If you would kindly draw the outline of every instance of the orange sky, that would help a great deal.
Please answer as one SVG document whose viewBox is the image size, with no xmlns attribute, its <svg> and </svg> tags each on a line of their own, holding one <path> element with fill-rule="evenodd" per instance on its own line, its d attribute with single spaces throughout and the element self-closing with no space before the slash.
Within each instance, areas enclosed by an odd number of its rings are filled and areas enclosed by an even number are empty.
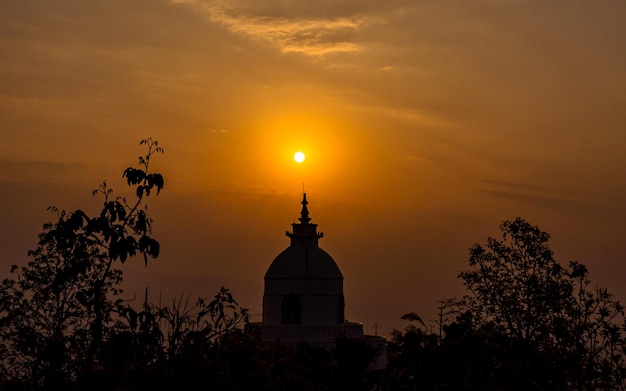
<svg viewBox="0 0 626 391">
<path fill-rule="evenodd" d="M 156 292 L 209 296 L 225 284 L 256 317 L 260 315 L 263 274 L 275 256 L 290 243 L 283 234 L 298 217 L 303 182 L 308 195 L 311 217 L 325 235 L 319 244 L 333 256 L 345 275 L 346 318 L 363 322 L 370 333 L 377 322 L 383 334 L 403 325 L 398 317 L 412 311 L 434 320 L 437 300 L 464 293 L 456 274 L 467 265 L 469 246 L 497 234 L 500 221 L 521 216 L 549 232 L 559 261 L 579 260 L 589 266 L 593 281 L 609 288 L 622 301 L 626 300 L 626 207 L 626 42 L 625 1 L 458 0 L 440 1 L 336 0 L 263 1 L 167 0 L 31 0 L 0 3 L 0 278 L 8 275 L 9 264 L 23 263 L 43 223 L 52 219 L 45 207 L 95 210 L 99 205 L 90 192 L 105 178 L 116 191 L 125 192 L 120 173 L 143 152 L 137 141 L 151 135 L 167 150 L 153 164 L 166 178 L 165 192 L 151 201 L 150 209 L 163 253 L 145 269 L 140 258 L 124 265 L 129 293 L 147 284 Z M 291 156 L 299 149 L 308 154 L 306 162 L 297 167 Z"/>
</svg>

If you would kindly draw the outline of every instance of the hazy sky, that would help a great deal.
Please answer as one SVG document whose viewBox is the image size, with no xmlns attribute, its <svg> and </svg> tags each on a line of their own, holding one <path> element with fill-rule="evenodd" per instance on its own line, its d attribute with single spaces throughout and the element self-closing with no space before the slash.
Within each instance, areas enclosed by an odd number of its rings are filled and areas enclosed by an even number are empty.
<svg viewBox="0 0 626 391">
<path fill-rule="evenodd" d="M 290 243 L 284 234 L 298 218 L 303 182 L 313 221 L 325 235 L 319 244 L 335 258 L 344 275 L 347 319 L 363 322 L 369 334 L 377 322 L 383 335 L 404 323 L 398 318 L 406 312 L 416 312 L 426 319 L 434 319 L 437 300 L 465 292 L 457 273 L 467 267 L 469 246 L 497 235 L 499 222 L 520 216 L 550 233 L 557 258 L 563 264 L 575 259 L 589 266 L 592 279 L 626 302 L 626 88 L 626 3 L 622 0 L 579 1 L 507 0 L 263 0 L 54 0 L 0 1 L 0 277 L 8 276 L 9 264 L 23 264 L 43 223 L 54 218 L 45 208 L 96 210 L 101 203 L 90 194 L 104 179 L 121 194 L 127 191 L 120 174 L 144 152 L 137 142 L 146 137 L 157 139 L 167 152 L 155 159 L 153 168 L 166 176 L 165 190 L 149 203 L 156 237 L 162 244 L 162 255 L 145 269 L 141 258 L 124 264 L 128 296 L 149 284 L 152 294 L 210 296 L 223 284 L 260 320 L 263 276 L 272 259 Z M 308 158 L 299 166 L 291 158 L 300 149 Z"/>
</svg>

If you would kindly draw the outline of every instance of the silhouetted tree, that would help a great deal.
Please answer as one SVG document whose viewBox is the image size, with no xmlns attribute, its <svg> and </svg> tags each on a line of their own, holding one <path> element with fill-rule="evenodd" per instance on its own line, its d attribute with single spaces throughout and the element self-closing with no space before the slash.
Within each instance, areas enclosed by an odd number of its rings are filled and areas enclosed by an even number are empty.
<svg viewBox="0 0 626 391">
<path fill-rule="evenodd" d="M 132 202 L 124 197 L 115 197 L 105 182 L 92 192 L 94 196 L 101 195 L 104 199 L 102 211 L 94 217 L 90 217 L 80 209 L 72 212 L 59 211 L 54 207 L 48 208 L 57 213 L 57 222 L 45 224 L 36 250 L 28 252 L 33 259 L 24 267 L 13 266 L 10 271 L 16 277 L 5 279 L 0 286 L 0 350 L 4 355 L 2 370 L 5 379 L 21 379 L 34 385 L 57 388 L 61 383 L 75 380 L 80 372 L 90 371 L 97 360 L 111 317 L 112 304 L 108 296 L 119 293 L 118 285 L 121 281 L 121 274 L 112 264 L 118 260 L 122 263 L 129 257 L 141 254 L 146 264 L 149 257 L 158 257 L 160 244 L 151 237 L 151 220 L 148 216 L 145 200 L 155 190 L 158 195 L 164 184 L 163 176 L 148 169 L 152 154 L 164 152 L 157 141 L 149 138 L 139 142 L 147 147 L 146 155 L 139 157 L 139 168 L 129 167 L 122 173 L 128 184 L 135 189 Z"/>
<path fill-rule="evenodd" d="M 91 324 L 95 319 L 93 304 L 96 294 L 93 287 L 100 282 L 101 294 L 114 296 L 120 292 L 118 287 L 121 282 L 121 271 L 109 267 L 106 255 L 99 252 L 97 248 L 84 242 L 75 242 L 69 247 L 60 245 L 50 233 L 54 226 L 46 223 L 37 248 L 28 254 L 33 258 L 25 267 L 12 266 L 11 271 L 14 277 L 5 279 L 0 284 L 0 345 L 3 349 L 2 363 L 4 379 L 19 378 L 35 385 L 44 384 L 51 387 L 72 382 L 83 367 L 91 339 L 89 331 Z M 105 313 L 113 307 L 109 300 L 102 303 Z M 104 273 L 109 276 L 103 280 Z"/>
<path fill-rule="evenodd" d="M 159 254 L 160 244 L 150 236 L 152 220 L 148 215 L 145 200 L 156 189 L 158 195 L 164 185 L 164 180 L 161 174 L 151 172 L 149 168 L 151 157 L 156 153 L 164 153 L 163 149 L 158 146 L 158 141 L 147 138 L 139 143 L 147 146 L 147 154 L 139 157 L 139 168 L 129 167 L 122 173 L 128 185 L 135 188 L 135 198 L 131 201 L 123 196 L 113 197 L 113 192 L 104 182 L 91 193 L 95 196 L 100 194 L 104 199 L 103 207 L 99 215 L 91 218 L 80 209 L 66 215 L 62 213 L 59 221 L 51 232 L 59 240 L 68 242 L 85 241 L 107 254 L 107 271 L 116 259 L 124 263 L 128 257 L 133 257 L 138 253 L 142 255 L 147 266 L 148 257 L 156 258 Z M 91 345 L 87 359 L 92 360 L 96 357 L 103 339 L 104 325 L 106 316 L 104 284 L 109 276 L 106 270 L 101 279 L 94 283 L 94 299 L 92 304 L 95 318 L 91 325 Z"/>
<path fill-rule="evenodd" d="M 460 301 L 454 299 L 439 302 L 438 334 L 430 333 L 422 318 L 412 312 L 401 317 L 410 322 L 403 331 L 394 330 L 388 349 L 390 362 L 385 387 L 391 390 L 436 389 L 475 390 L 625 390 L 626 369 L 624 358 L 625 337 L 624 308 L 607 290 L 591 285 L 587 268 L 578 262 L 570 262 L 565 268 L 556 261 L 548 244 L 550 235 L 520 218 L 501 223 L 502 239 L 488 238 L 486 245 L 477 244 L 470 249 L 470 269 L 458 274 L 470 292 Z"/>
<path fill-rule="evenodd" d="M 202 297 L 190 304 L 189 297 L 173 299 L 170 305 L 155 305 L 144 302 L 142 310 L 136 310 L 122 300 L 117 301 L 114 311 L 117 315 L 112 335 L 104 343 L 100 370 L 81 381 L 81 387 L 90 389 L 103 386 L 107 389 L 117 389 L 122 387 L 129 389 L 168 388 L 167 385 L 188 390 L 201 389 L 202 385 L 211 382 L 215 387 L 230 381 L 230 376 L 224 375 L 238 366 L 224 365 L 224 356 L 229 355 L 236 355 L 237 344 L 232 343 L 234 335 L 240 331 L 248 320 L 248 310 L 237 303 L 228 289 L 222 287 L 211 300 Z M 248 351 L 243 357 L 250 359 L 254 356 Z"/>
<path fill-rule="evenodd" d="M 403 331 L 394 328 L 391 333 L 392 337 L 388 345 L 387 350 L 389 364 L 387 370 L 387 378 L 385 382 L 385 389 L 396 390 L 435 389 L 439 388 L 439 378 L 441 374 L 442 363 L 438 356 L 440 337 L 436 334 L 429 332 L 426 324 L 417 313 L 412 312 L 404 315 L 400 318 L 409 322 Z"/>
<path fill-rule="evenodd" d="M 201 299 L 192 304 L 186 299 L 179 299 L 166 306 L 144 304 L 143 310 L 137 311 L 120 300 L 117 311 L 120 315 L 113 332 L 103 346 L 102 370 L 79 383 L 82 388 L 120 389 L 133 390 L 175 388 L 189 390 L 207 389 L 207 383 L 212 390 L 265 390 L 269 391 L 359 389 L 369 390 L 371 383 L 368 367 L 374 356 L 375 350 L 359 339 L 338 338 L 334 351 L 302 343 L 295 346 L 263 341 L 254 327 L 242 328 L 248 320 L 247 310 L 239 306 L 226 287 L 221 289 L 211 300 Z"/>
<path fill-rule="evenodd" d="M 550 235 L 522 219 L 518 218 L 512 221 L 504 221 L 500 226 L 502 239 L 488 238 L 486 246 L 477 244 L 470 249 L 470 270 L 459 273 L 469 291 L 465 301 L 477 325 L 491 324 L 495 332 L 507 337 L 510 345 L 526 352 L 533 359 L 523 362 L 528 365 L 532 363 L 543 365 L 541 375 L 536 378 L 536 387 L 547 387 L 559 384 L 568 389 L 603 390 L 623 389 L 626 372 L 624 365 L 624 350 L 625 340 L 621 330 L 624 312 L 622 305 L 606 290 L 591 286 L 587 269 L 584 265 L 571 261 L 567 267 L 563 267 L 554 259 L 552 251 L 548 245 Z M 524 378 L 528 379 L 534 373 L 523 373 Z"/>
</svg>

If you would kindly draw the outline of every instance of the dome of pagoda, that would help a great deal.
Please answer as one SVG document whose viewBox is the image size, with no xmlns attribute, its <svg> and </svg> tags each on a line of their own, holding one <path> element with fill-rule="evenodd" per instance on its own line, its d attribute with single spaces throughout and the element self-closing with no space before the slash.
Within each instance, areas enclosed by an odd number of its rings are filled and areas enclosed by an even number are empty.
<svg viewBox="0 0 626 391">
<path fill-rule="evenodd" d="M 289 246 L 276 257 L 266 272 L 265 279 L 313 278 L 326 279 L 343 279 L 343 276 L 338 266 L 331 256 L 317 245 L 303 243 Z"/>
</svg>

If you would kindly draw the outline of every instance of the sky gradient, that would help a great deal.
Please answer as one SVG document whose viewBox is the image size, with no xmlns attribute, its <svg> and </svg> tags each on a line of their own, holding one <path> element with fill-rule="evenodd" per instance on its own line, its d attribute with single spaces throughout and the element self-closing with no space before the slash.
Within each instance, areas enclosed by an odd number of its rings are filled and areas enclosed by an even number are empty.
<svg viewBox="0 0 626 391">
<path fill-rule="evenodd" d="M 120 174 L 144 152 L 137 143 L 148 136 L 158 140 L 165 150 L 152 164 L 166 179 L 163 193 L 149 202 L 155 236 L 162 244 L 162 255 L 144 268 L 142 259 L 131 260 L 123 266 L 129 296 L 148 285 L 153 294 L 210 296 L 225 284 L 258 321 L 261 313 L 263 275 L 271 262 L 290 242 L 284 234 L 298 218 L 303 183 L 312 220 L 325 235 L 319 245 L 332 255 L 345 275 L 346 319 L 364 323 L 366 333 L 379 323 L 382 335 L 405 324 L 398 318 L 409 311 L 434 320 L 437 301 L 465 293 L 457 274 L 468 265 L 468 247 L 498 233 L 499 222 L 520 216 L 552 234 L 552 248 L 562 265 L 575 259 L 589 266 L 592 281 L 610 289 L 619 300 L 626 301 L 626 181 L 626 2 L 620 0 L 592 1 L 488 0 L 410 1 L 367 0 L 231 1 L 209 0 L 28 0 L 0 1 L 0 277 L 7 277 L 10 264 L 24 264 L 43 223 L 54 218 L 45 208 L 97 210 L 101 203 L 90 194 L 104 179 L 119 195 L 127 191 Z M 300 149 L 308 158 L 298 166 L 292 156 Z"/>
</svg>

